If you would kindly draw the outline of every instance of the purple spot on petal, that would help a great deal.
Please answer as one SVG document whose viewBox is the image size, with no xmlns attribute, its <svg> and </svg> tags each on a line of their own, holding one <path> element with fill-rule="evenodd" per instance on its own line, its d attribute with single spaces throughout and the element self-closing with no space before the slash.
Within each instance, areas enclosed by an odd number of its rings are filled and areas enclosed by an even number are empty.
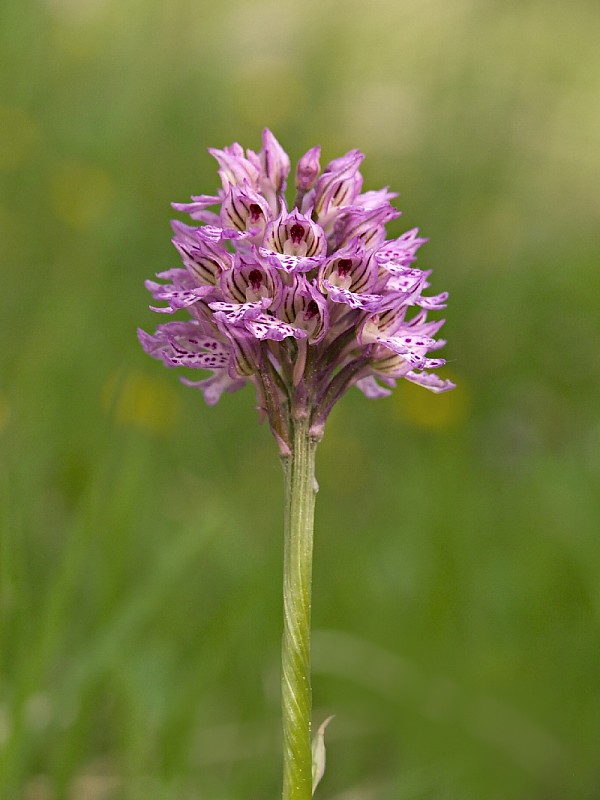
<svg viewBox="0 0 600 800">
<path fill-rule="evenodd" d="M 352 260 L 344 258 L 337 261 L 337 271 L 340 277 L 344 277 L 348 275 L 348 274 L 352 268 Z"/>
<path fill-rule="evenodd" d="M 304 315 L 306 319 L 311 319 L 318 315 L 319 309 L 317 303 L 312 299 L 308 304 Z"/>
<path fill-rule="evenodd" d="M 294 244 L 300 243 L 304 237 L 304 229 L 302 225 L 297 223 L 292 225 L 290 229 L 290 236 Z"/>
<path fill-rule="evenodd" d="M 262 286 L 263 282 L 263 276 L 261 272 L 257 269 L 252 269 L 248 276 L 248 280 L 251 287 L 255 292 Z"/>
</svg>

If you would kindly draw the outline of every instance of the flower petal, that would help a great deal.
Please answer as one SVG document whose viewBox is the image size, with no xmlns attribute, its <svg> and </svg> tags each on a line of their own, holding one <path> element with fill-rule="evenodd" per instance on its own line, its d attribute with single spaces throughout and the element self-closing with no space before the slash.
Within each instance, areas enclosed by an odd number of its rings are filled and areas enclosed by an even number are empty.
<svg viewBox="0 0 600 800">
<path fill-rule="evenodd" d="M 216 312 L 215 318 L 234 326 L 244 321 L 256 318 L 262 314 L 263 310 L 269 306 L 271 302 L 271 298 L 263 298 L 259 301 L 244 303 L 229 303 L 217 301 L 208 304 L 211 309 Z"/>
<path fill-rule="evenodd" d="M 214 374 L 200 381 L 192 381 L 184 377 L 180 377 L 180 381 L 187 386 L 200 389 L 203 395 L 206 404 L 211 406 L 216 404 L 224 392 L 234 392 L 239 390 L 245 386 L 247 380 L 238 378 L 233 380 L 225 369 L 214 370 Z"/>
<path fill-rule="evenodd" d="M 281 341 L 286 338 L 291 337 L 298 339 L 307 338 L 307 331 L 291 325 L 277 318 L 264 314 L 256 318 L 245 320 L 245 326 L 247 330 L 251 332 L 254 337 L 260 340 L 267 339 L 275 341 Z"/>
<path fill-rule="evenodd" d="M 404 377 L 408 380 L 424 387 L 435 393 L 440 393 L 451 390 L 456 386 L 452 381 L 442 379 L 437 375 L 433 373 L 426 373 L 410 371 Z"/>
<path fill-rule="evenodd" d="M 416 305 L 429 310 L 439 310 L 446 307 L 446 301 L 450 293 L 444 292 L 438 295 L 427 297 L 420 297 L 415 301 Z"/>
<path fill-rule="evenodd" d="M 263 247 L 259 247 L 258 252 L 261 259 L 266 263 L 288 273 L 305 273 L 318 268 L 323 262 L 323 257 L 301 257 L 274 252 Z"/>
<path fill-rule="evenodd" d="M 374 312 L 378 310 L 382 299 L 381 295 L 356 293 L 331 284 L 327 280 L 323 280 L 323 286 L 329 297 L 333 302 L 345 304 L 351 308 Z"/>
<path fill-rule="evenodd" d="M 381 385 L 374 376 L 368 376 L 356 382 L 356 386 L 364 395 L 370 399 L 378 399 L 392 394 L 391 390 Z M 390 379 L 391 386 L 395 386 L 395 381 Z"/>
</svg>

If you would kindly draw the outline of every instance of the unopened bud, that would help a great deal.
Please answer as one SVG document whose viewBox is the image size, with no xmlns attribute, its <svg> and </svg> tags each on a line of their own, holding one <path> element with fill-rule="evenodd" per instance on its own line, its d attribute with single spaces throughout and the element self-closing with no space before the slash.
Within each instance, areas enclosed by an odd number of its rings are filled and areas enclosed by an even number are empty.
<svg viewBox="0 0 600 800">
<path fill-rule="evenodd" d="M 298 163 L 296 173 L 296 188 L 300 191 L 306 192 L 313 188 L 316 182 L 320 172 L 320 164 L 319 160 L 320 152 L 320 146 L 315 146 L 302 156 Z"/>
</svg>

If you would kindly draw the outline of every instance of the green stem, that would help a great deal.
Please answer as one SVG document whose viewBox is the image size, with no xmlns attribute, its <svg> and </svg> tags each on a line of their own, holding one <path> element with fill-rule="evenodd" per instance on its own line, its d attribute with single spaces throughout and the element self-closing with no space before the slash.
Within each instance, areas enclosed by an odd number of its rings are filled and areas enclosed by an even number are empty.
<svg viewBox="0 0 600 800">
<path fill-rule="evenodd" d="M 284 598 L 284 624 L 282 652 L 283 785 L 283 800 L 310 800 L 312 793 L 311 720 L 312 697 L 310 673 L 310 637 L 312 558 L 315 499 L 316 495 L 315 462 L 316 440 L 310 435 L 308 418 L 294 420 L 292 451 L 290 456 L 283 459 L 286 495 L 283 592 Z"/>
</svg>

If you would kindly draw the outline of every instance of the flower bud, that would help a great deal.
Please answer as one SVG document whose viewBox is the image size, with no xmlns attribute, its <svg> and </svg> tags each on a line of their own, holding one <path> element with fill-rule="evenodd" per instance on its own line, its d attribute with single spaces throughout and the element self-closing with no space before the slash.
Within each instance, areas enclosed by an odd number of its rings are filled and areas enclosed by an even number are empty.
<svg viewBox="0 0 600 800">
<path fill-rule="evenodd" d="M 285 191 L 286 185 L 286 180 L 290 170 L 290 159 L 270 130 L 265 128 L 262 135 L 263 148 L 259 155 L 264 175 L 267 180 L 271 185 L 276 193 Z"/>
<path fill-rule="evenodd" d="M 320 172 L 320 164 L 319 159 L 321 146 L 315 146 L 309 150 L 302 156 L 297 165 L 296 176 L 296 189 L 305 193 L 314 187 Z"/>
</svg>

